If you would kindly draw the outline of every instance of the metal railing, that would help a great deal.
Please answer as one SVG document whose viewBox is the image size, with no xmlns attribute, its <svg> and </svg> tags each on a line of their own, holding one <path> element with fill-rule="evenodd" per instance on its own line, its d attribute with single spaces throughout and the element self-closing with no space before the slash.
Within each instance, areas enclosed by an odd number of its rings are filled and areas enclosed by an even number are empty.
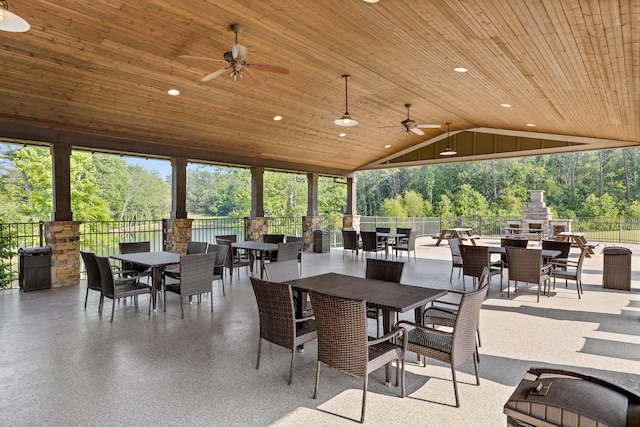
<svg viewBox="0 0 640 427">
<path fill-rule="evenodd" d="M 238 241 L 243 241 L 245 234 L 245 218 L 225 217 L 220 218 L 194 219 L 192 223 L 192 240 L 213 243 L 215 242 L 215 236 L 220 235 L 236 235 Z"/>
<path fill-rule="evenodd" d="M 44 222 L 33 222 L 31 223 L 0 223 L 0 289 L 9 288 L 17 286 L 18 278 L 18 270 L 19 266 L 18 251 L 21 248 L 40 246 L 44 245 Z"/>
<path fill-rule="evenodd" d="M 268 217 L 268 230 L 269 234 L 279 234 L 302 237 L 302 232 L 303 225 L 301 217 Z"/>
<path fill-rule="evenodd" d="M 162 220 L 145 220 L 143 221 L 110 221 L 106 222 L 90 221 L 81 223 L 80 228 L 80 246 L 81 250 L 91 251 L 100 256 L 108 256 L 119 253 L 119 243 L 150 241 L 151 251 L 160 251 L 163 247 L 163 225 Z"/>
</svg>

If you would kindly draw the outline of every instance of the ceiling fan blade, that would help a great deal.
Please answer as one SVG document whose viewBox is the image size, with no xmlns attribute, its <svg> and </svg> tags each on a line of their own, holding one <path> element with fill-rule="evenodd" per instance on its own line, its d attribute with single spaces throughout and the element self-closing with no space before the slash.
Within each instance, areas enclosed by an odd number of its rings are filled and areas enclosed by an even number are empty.
<svg viewBox="0 0 640 427">
<path fill-rule="evenodd" d="M 243 71 L 244 76 L 252 83 L 256 86 L 259 87 L 263 87 L 265 84 L 263 80 L 249 69 L 245 68 Z"/>
<path fill-rule="evenodd" d="M 437 124 L 422 124 L 414 126 L 418 128 L 423 128 L 436 129 L 441 128 L 441 125 Z"/>
<path fill-rule="evenodd" d="M 222 68 L 206 76 L 201 79 L 202 82 L 207 82 L 213 79 L 227 71 L 227 68 Z"/>
<path fill-rule="evenodd" d="M 207 57 L 196 56 L 186 55 L 180 55 L 179 58 L 198 60 L 205 60 L 219 62 L 227 62 L 224 60 Z"/>
<path fill-rule="evenodd" d="M 413 133 L 421 136 L 425 134 L 422 130 L 418 129 L 419 128 L 415 126 L 413 127 L 409 130 Z"/>
<path fill-rule="evenodd" d="M 287 68 L 277 66 L 268 64 L 246 64 L 246 66 L 254 69 L 257 70 L 276 73 L 285 74 L 290 74 L 290 70 Z"/>
</svg>

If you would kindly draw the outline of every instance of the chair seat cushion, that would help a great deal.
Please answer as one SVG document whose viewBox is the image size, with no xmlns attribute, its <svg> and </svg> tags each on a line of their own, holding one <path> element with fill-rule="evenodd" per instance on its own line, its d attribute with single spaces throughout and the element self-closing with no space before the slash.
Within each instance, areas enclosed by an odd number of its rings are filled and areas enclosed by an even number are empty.
<svg viewBox="0 0 640 427">
<path fill-rule="evenodd" d="M 408 335 L 408 342 L 422 347 L 426 347 L 435 349 L 444 353 L 451 353 L 452 343 L 452 336 L 432 333 L 417 328 L 410 331 Z"/>
<path fill-rule="evenodd" d="M 368 349 L 368 356 L 370 362 L 382 357 L 386 360 L 393 360 L 401 357 L 403 348 L 389 341 L 386 341 L 381 343 L 369 346 Z"/>
<path fill-rule="evenodd" d="M 376 319 L 380 316 L 379 309 L 375 308 L 372 308 L 368 307 L 366 312 L 367 318 Z"/>
<path fill-rule="evenodd" d="M 554 278 L 558 278 L 571 279 L 575 280 L 577 276 L 575 271 L 559 270 L 553 270 L 552 275 Z"/>
<path fill-rule="evenodd" d="M 164 275 L 168 277 L 170 277 L 174 279 L 180 279 L 180 269 L 165 269 L 164 271 Z"/>
<path fill-rule="evenodd" d="M 393 247 L 397 250 L 407 250 L 409 249 L 408 244 L 398 244 L 400 245 L 396 245 Z"/>
<path fill-rule="evenodd" d="M 430 308 L 425 311 L 424 318 L 426 324 L 433 324 L 451 327 L 453 327 L 456 319 L 456 314 L 449 311 L 444 310 L 440 310 L 437 308 Z"/>
</svg>

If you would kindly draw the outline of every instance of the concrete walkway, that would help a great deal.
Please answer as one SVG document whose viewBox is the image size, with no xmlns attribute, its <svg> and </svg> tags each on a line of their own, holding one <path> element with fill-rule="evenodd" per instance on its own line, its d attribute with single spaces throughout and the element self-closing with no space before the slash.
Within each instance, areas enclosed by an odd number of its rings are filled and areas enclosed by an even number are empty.
<svg viewBox="0 0 640 427">
<path fill-rule="evenodd" d="M 225 298 L 217 285 L 213 294 L 214 312 L 209 312 L 209 296 L 204 297 L 202 305 L 185 306 L 185 320 L 181 320 L 177 297 L 170 294 L 166 314 L 160 309 L 147 317 L 147 298 L 141 298 L 139 310 L 129 302 L 117 303 L 114 323 L 97 313 L 98 293 L 90 293 L 88 309 L 83 309 L 85 286 L 22 293 L 16 290 L 0 292 L 0 425 L 141 425 L 246 426 L 355 425 L 360 413 L 362 381 L 323 367 L 318 398 L 313 400 L 317 345 L 311 342 L 297 356 L 293 385 L 287 386 L 290 352 L 274 345 L 264 344 L 260 370 L 255 369 L 258 327 L 256 303 L 245 271 L 231 285 L 227 282 Z M 536 288 L 524 285 L 508 298 L 495 277 L 481 313 L 480 386 L 475 386 L 471 360 L 458 369 L 461 408 L 455 408 L 449 365 L 430 361 L 426 367 L 416 366 L 414 354 L 407 357 L 407 398 L 400 399 L 397 387 L 383 385 L 383 369 L 370 375 L 366 424 L 392 426 L 502 426 L 507 422 L 501 408 L 530 366 L 551 366 L 577 370 L 604 377 L 640 392 L 640 276 L 634 272 L 631 292 L 603 289 L 601 244 L 584 266 L 584 296 L 579 300 L 574 286 L 561 284 L 536 304 Z M 460 290 L 463 283 L 455 276 L 450 284 L 450 255 L 447 243 L 437 248 L 431 239 L 418 239 L 418 259 L 405 265 L 403 283 Z M 326 254 L 304 254 L 303 275 L 332 271 L 364 276 L 364 262 L 337 248 Z M 632 265 L 640 270 L 640 247 L 623 245 L 634 251 Z M 482 239 L 481 244 L 497 244 L 497 239 Z M 110 313 L 111 301 L 105 307 Z"/>
</svg>

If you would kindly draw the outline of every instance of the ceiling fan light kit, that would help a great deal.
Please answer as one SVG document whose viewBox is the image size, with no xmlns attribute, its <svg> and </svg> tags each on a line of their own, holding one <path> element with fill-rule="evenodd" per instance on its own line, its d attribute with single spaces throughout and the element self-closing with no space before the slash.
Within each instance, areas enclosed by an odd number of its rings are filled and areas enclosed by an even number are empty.
<svg viewBox="0 0 640 427">
<path fill-rule="evenodd" d="M 10 32 L 25 32 L 29 30 L 30 26 L 28 22 L 19 16 L 13 13 L 8 10 L 8 2 L 5 0 L 0 0 L 0 30 Z"/>
<path fill-rule="evenodd" d="M 450 146 L 450 122 L 446 122 L 447 128 L 447 145 L 445 149 L 441 152 L 440 151 L 440 156 L 446 157 L 453 156 L 457 154 L 457 151 L 453 150 Z"/>
<path fill-rule="evenodd" d="M 348 90 L 347 83 L 350 76 L 346 74 L 341 77 L 345 80 L 345 113 L 341 118 L 334 121 L 336 125 L 348 127 L 358 125 L 358 122 L 354 119 L 352 119 L 348 111 Z"/>
</svg>

